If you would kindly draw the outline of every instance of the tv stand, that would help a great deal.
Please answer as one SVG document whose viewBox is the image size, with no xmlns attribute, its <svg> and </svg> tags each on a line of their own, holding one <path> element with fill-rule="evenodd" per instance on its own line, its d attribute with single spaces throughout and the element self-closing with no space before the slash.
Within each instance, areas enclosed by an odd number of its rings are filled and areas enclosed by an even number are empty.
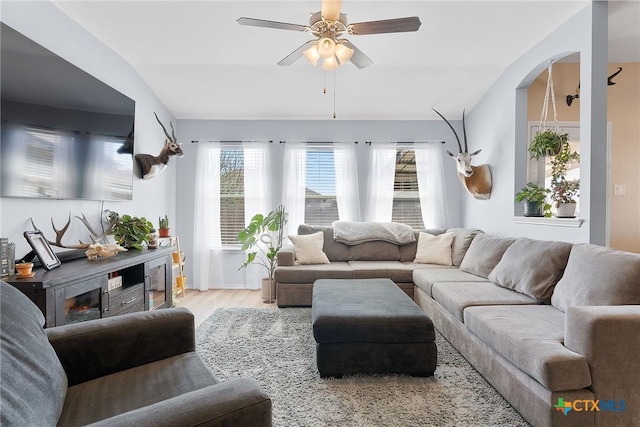
<svg viewBox="0 0 640 427">
<path fill-rule="evenodd" d="M 131 250 L 120 253 L 115 257 L 92 260 L 86 258 L 69 260 L 53 270 L 47 271 L 40 267 L 34 268 L 35 276 L 31 278 L 19 278 L 15 275 L 2 279 L 20 290 L 32 300 L 45 315 L 45 327 L 51 327 L 104 317 L 108 317 L 138 311 L 172 307 L 172 264 L 171 253 L 174 248 L 159 248 L 151 250 Z"/>
</svg>

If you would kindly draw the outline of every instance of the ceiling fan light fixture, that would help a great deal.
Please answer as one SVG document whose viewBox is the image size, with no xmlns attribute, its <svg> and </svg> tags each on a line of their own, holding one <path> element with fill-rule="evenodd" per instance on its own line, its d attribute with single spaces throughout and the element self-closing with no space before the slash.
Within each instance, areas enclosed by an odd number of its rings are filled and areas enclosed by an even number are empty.
<svg viewBox="0 0 640 427">
<path fill-rule="evenodd" d="M 331 56 L 333 57 L 324 58 L 323 60 L 322 67 L 323 70 L 328 71 L 337 69 L 340 66 L 335 56 Z"/>
<path fill-rule="evenodd" d="M 317 50 L 320 56 L 326 59 L 334 56 L 336 51 L 336 45 L 335 41 L 328 37 L 322 37 L 317 44 Z"/>
<path fill-rule="evenodd" d="M 349 61 L 353 55 L 354 54 L 354 50 L 348 47 L 341 43 L 340 43 L 336 45 L 335 54 L 339 61 L 341 65 L 342 65 Z"/>
<path fill-rule="evenodd" d="M 320 53 L 319 55 L 317 47 L 315 44 L 303 52 L 303 54 L 308 61 L 314 66 L 316 66 L 319 59 L 320 57 Z"/>
</svg>

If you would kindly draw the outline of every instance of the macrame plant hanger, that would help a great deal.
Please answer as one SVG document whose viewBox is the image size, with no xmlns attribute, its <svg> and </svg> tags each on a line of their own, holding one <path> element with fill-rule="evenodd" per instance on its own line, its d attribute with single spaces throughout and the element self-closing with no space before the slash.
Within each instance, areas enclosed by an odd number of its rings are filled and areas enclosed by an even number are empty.
<svg viewBox="0 0 640 427">
<path fill-rule="evenodd" d="M 560 129 L 558 120 L 552 74 L 552 62 L 549 60 L 548 71 L 548 76 L 544 100 L 541 114 L 539 130 L 540 133 L 544 132 L 547 130 L 552 130 L 556 133 L 559 134 Z M 553 111 L 553 128 L 547 125 L 547 121 L 550 98 Z M 558 153 L 562 147 L 558 147 Z M 557 152 L 549 154 L 558 154 Z"/>
</svg>

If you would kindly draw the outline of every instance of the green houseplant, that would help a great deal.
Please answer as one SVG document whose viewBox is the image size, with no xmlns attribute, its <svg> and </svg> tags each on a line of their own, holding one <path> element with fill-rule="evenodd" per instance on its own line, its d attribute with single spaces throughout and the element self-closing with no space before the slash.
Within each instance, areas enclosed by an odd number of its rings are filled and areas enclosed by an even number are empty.
<svg viewBox="0 0 640 427">
<path fill-rule="evenodd" d="M 166 215 L 163 217 L 165 218 L 159 217 L 159 236 L 162 237 L 168 237 L 170 236 L 170 232 L 168 216 Z"/>
<path fill-rule="evenodd" d="M 538 186 L 536 183 L 530 182 L 515 195 L 515 203 L 524 202 L 525 206 L 524 213 L 524 217 L 535 217 L 550 216 L 550 211 L 551 205 L 546 203 L 545 203 L 547 195 L 550 191 L 549 189 Z"/>
<path fill-rule="evenodd" d="M 114 221 L 116 224 L 111 233 L 114 237 L 117 243 L 122 246 L 129 249 L 133 248 L 138 249 L 142 249 L 145 242 L 147 242 L 148 236 L 154 225 L 143 217 L 133 217 L 127 214 L 126 214 L 121 217 L 117 212 L 109 211 L 107 216 L 108 222 Z"/>
<path fill-rule="evenodd" d="M 568 180 L 566 176 L 569 164 L 573 162 L 579 162 L 580 158 L 579 153 L 572 151 L 568 143 L 563 145 L 562 151 L 552 158 L 551 165 L 552 166 L 551 173 L 552 177 L 551 182 L 551 199 L 555 202 L 559 217 L 571 217 L 575 216 L 575 212 L 577 200 L 576 199 L 579 195 L 580 183 L 578 179 Z"/>
<path fill-rule="evenodd" d="M 568 134 L 560 134 L 555 131 L 550 129 L 547 129 L 541 132 L 537 132 L 530 144 L 528 150 L 530 154 L 530 158 L 537 160 L 546 156 L 550 156 L 557 155 L 568 141 Z"/>
<path fill-rule="evenodd" d="M 277 207 L 266 215 L 258 214 L 254 215 L 247 227 L 239 232 L 236 236 L 242 245 L 242 250 L 247 251 L 247 257 L 239 269 L 244 268 L 251 264 L 255 263 L 265 268 L 267 272 L 268 277 L 263 280 L 263 298 L 265 298 L 265 280 L 268 287 L 268 299 L 264 302 L 273 302 L 274 271 L 277 265 L 277 255 L 282 247 L 284 237 L 283 234 L 283 228 L 287 221 L 287 214 L 283 205 Z"/>
</svg>

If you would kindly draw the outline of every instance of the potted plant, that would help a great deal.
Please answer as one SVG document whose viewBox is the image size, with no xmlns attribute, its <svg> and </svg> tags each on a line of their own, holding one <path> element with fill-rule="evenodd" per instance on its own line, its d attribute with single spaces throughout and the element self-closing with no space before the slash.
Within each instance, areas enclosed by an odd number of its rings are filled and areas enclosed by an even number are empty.
<svg viewBox="0 0 640 427">
<path fill-rule="evenodd" d="M 530 144 L 528 150 L 530 154 L 530 158 L 537 160 L 546 156 L 553 156 L 559 153 L 568 140 L 568 134 L 560 134 L 555 131 L 550 129 L 547 129 L 540 132 L 537 132 Z"/>
<path fill-rule="evenodd" d="M 566 179 L 567 169 L 570 162 L 579 162 L 580 158 L 579 154 L 571 149 L 569 144 L 564 144 L 560 153 L 553 157 L 551 164 L 552 168 L 551 173 L 552 177 L 551 184 L 551 198 L 555 203 L 558 210 L 557 217 L 575 217 L 576 203 L 576 199 L 579 195 L 580 183 L 578 179 L 570 180 Z"/>
<path fill-rule="evenodd" d="M 515 195 L 515 200 L 517 203 L 521 202 L 525 202 L 524 211 L 524 217 L 541 217 L 550 215 L 550 211 L 551 205 L 545 203 L 546 198 L 550 190 L 539 186 L 536 183 L 530 182 Z"/>
<path fill-rule="evenodd" d="M 23 259 L 20 263 L 16 263 L 15 266 L 16 273 L 18 277 L 31 277 L 34 264 L 31 262 L 25 262 Z"/>
<path fill-rule="evenodd" d="M 160 217 L 159 218 L 159 237 L 170 237 L 170 231 L 168 217 L 166 214 L 164 218 Z"/>
<path fill-rule="evenodd" d="M 128 249 L 134 248 L 139 249 L 143 249 L 143 244 L 147 242 L 148 236 L 153 227 L 152 223 L 147 220 L 143 217 L 133 217 L 127 214 L 120 217 L 118 213 L 113 211 L 108 211 L 108 221 L 115 221 L 116 224 L 111 233 L 118 244 Z"/>
<path fill-rule="evenodd" d="M 283 239 L 283 228 L 287 221 L 287 214 L 282 204 L 277 207 L 266 215 L 258 214 L 254 215 L 247 227 L 239 232 L 237 236 L 238 240 L 242 243 L 242 250 L 247 251 L 247 258 L 242 264 L 240 268 L 246 268 L 249 264 L 256 263 L 266 269 L 268 277 L 263 279 L 262 283 L 263 295 L 263 299 L 268 303 L 274 302 L 273 296 L 274 292 L 274 271 L 277 265 L 277 255 L 282 247 Z"/>
</svg>

